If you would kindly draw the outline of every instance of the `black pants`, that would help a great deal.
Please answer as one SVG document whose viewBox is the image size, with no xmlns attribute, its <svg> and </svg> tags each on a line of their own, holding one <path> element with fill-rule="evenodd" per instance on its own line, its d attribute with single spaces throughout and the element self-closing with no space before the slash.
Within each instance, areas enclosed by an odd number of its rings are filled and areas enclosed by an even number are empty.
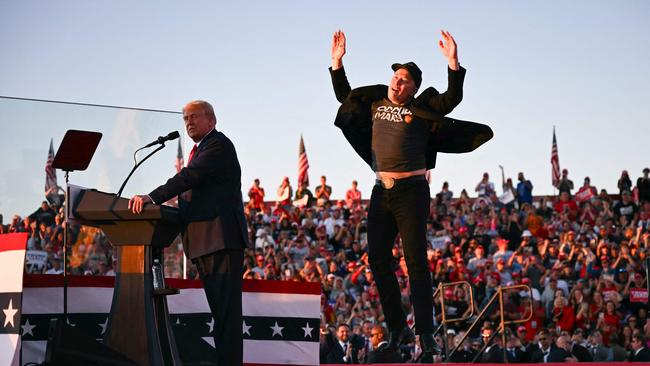
<svg viewBox="0 0 650 366">
<path fill-rule="evenodd" d="M 243 356 L 242 319 L 242 279 L 243 251 L 239 249 L 226 249 L 193 260 L 199 272 L 214 320 L 213 336 L 216 350 L 216 366 L 222 366 L 241 365 Z"/>
<path fill-rule="evenodd" d="M 390 190 L 377 185 L 373 189 L 369 207 L 368 224 L 369 261 L 377 286 L 386 320 L 390 331 L 400 331 L 406 324 L 406 316 L 402 308 L 400 290 L 394 270 L 395 266 L 392 254 L 392 248 L 398 231 L 401 236 L 404 254 L 409 274 L 409 280 L 417 334 L 433 333 L 433 315 L 432 282 L 427 260 L 426 220 L 429 214 L 430 194 L 427 180 L 397 180 L 395 185 Z"/>
</svg>

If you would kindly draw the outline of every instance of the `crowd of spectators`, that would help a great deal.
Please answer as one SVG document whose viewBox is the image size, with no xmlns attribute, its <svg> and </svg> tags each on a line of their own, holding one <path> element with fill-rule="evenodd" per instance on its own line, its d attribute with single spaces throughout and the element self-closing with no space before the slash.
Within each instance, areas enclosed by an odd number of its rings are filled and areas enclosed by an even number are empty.
<svg viewBox="0 0 650 366">
<path fill-rule="evenodd" d="M 446 181 L 438 193 L 432 194 L 427 230 L 430 247 L 427 254 L 434 285 L 467 280 L 469 285 L 447 286 L 436 300 L 436 320 L 441 321 L 440 301 L 444 301 L 447 318 L 479 313 L 501 286 L 528 285 L 532 292 L 513 290 L 505 296 L 504 318 L 508 320 L 531 319 L 506 327 L 506 344 L 492 334 L 499 331 L 500 311 L 488 311 L 477 330 L 465 337 L 465 331 L 477 316 L 448 324 L 447 334 L 436 335 L 439 346 L 459 347 L 450 361 L 471 361 L 478 350 L 484 347 L 483 361 L 503 362 L 504 353 L 510 362 L 589 361 L 641 360 L 645 356 L 650 336 L 646 259 L 650 253 L 650 171 L 645 169 L 634 185 L 625 170 L 618 181 L 619 192 L 598 191 L 587 177 L 577 191 L 565 170 L 558 184 L 558 196 L 533 196 L 533 184 L 519 172 L 517 185 L 504 177 L 500 194 L 486 172 L 470 196 L 466 189 L 455 195 Z M 372 335 L 385 332 L 379 296 L 367 258 L 367 208 L 354 181 L 341 200 L 330 198 L 344 195 L 332 190 L 324 176 L 313 194 L 305 184 L 294 193 L 287 178 L 278 189 L 276 198 L 267 196 L 258 179 L 251 188 L 246 206 L 251 241 L 255 244 L 245 255 L 243 278 L 317 282 L 321 284 L 321 345 L 339 344 L 342 359 L 330 360 L 322 353 L 321 362 L 365 362 L 378 341 Z M 60 207 L 51 207 L 46 200 L 36 212 L 23 218 L 16 215 L 8 225 L 0 225 L 0 232 L 29 232 L 28 250 L 46 254 L 47 259 L 40 266 L 26 263 L 26 272 L 60 273 L 64 223 Z M 110 244 L 100 230 L 72 225 L 71 231 L 70 273 L 91 275 L 112 275 L 115 258 Z M 408 271 L 398 237 L 393 246 L 394 269 L 398 276 L 405 312 L 410 313 Z M 181 277 L 181 243 L 175 243 L 166 252 L 166 274 L 173 277 Z M 411 344 L 402 349 L 405 362 L 417 358 L 418 344 Z M 196 275 L 188 264 L 190 279 Z M 474 300 L 474 310 L 470 302 L 470 291 Z"/>
</svg>

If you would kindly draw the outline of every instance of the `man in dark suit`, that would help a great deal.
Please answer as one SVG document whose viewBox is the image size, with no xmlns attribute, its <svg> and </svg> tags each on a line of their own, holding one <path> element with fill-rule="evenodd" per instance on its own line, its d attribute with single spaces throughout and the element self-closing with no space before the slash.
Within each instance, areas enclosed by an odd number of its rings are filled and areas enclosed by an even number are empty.
<svg viewBox="0 0 650 366">
<path fill-rule="evenodd" d="M 224 134 L 215 130 L 216 118 L 212 106 L 204 101 L 192 101 L 183 108 L 183 117 L 188 136 L 196 143 L 189 156 L 187 166 L 165 183 L 148 194 L 134 196 L 128 203 L 134 213 L 140 213 L 146 203 L 161 204 L 174 197 L 179 195 L 179 209 L 184 222 L 183 243 L 185 254 L 196 265 L 203 283 L 207 299 L 215 322 L 213 335 L 218 366 L 241 365 L 243 352 L 242 339 L 242 273 L 243 251 L 249 244 L 241 194 L 241 171 L 234 146 Z"/>
<path fill-rule="evenodd" d="M 371 340 L 372 350 L 368 353 L 366 363 L 370 364 L 377 363 L 383 364 L 384 363 L 403 363 L 404 361 L 398 351 L 385 347 L 388 345 L 387 338 L 388 332 L 386 328 L 382 326 L 376 326 L 372 328 L 370 342 Z"/>
<path fill-rule="evenodd" d="M 393 75 L 389 85 L 372 85 L 352 90 L 346 76 L 342 60 L 346 50 L 346 38 L 342 31 L 334 33 L 331 51 L 332 61 L 330 73 L 336 98 L 341 103 L 335 122 L 353 148 L 376 174 L 376 183 L 371 195 L 368 217 L 368 250 L 370 265 L 373 271 L 389 331 L 389 347 L 396 350 L 400 344 L 411 341 L 415 338 L 406 323 L 406 316 L 402 308 L 400 290 L 393 268 L 392 246 L 398 233 L 401 237 L 409 275 L 409 282 L 415 318 L 415 326 L 423 351 L 423 359 L 432 362 L 436 347 L 433 335 L 433 308 L 431 275 L 427 262 L 426 219 L 429 215 L 430 191 L 425 175 L 427 170 L 434 167 L 437 152 L 459 153 L 472 151 L 492 137 L 493 133 L 489 127 L 481 124 L 454 120 L 446 117 L 462 100 L 465 69 L 459 65 L 455 41 L 448 32 L 443 31 L 439 47 L 448 64 L 448 90 L 442 94 L 433 88 L 428 88 L 416 97 L 422 81 L 422 72 L 414 62 L 392 65 Z"/>
<path fill-rule="evenodd" d="M 526 349 L 522 344 L 521 341 L 516 334 L 514 334 L 508 329 L 506 330 L 507 336 L 506 351 L 506 355 L 508 363 L 525 363 L 528 359 L 528 355 Z"/>
<path fill-rule="evenodd" d="M 322 363 L 331 364 L 358 364 L 358 352 L 359 348 L 354 344 L 349 326 L 343 323 L 337 327 L 335 336 L 328 331 L 324 336 L 324 338 L 320 345 L 320 352 Z"/>
<path fill-rule="evenodd" d="M 550 334 L 546 329 L 542 328 L 537 335 L 537 343 L 532 343 L 527 350 L 528 354 L 528 359 L 529 363 L 547 363 L 550 355 L 556 348 L 553 344 L 553 340 Z"/>
<path fill-rule="evenodd" d="M 572 348 L 572 343 L 570 337 L 567 335 L 562 335 L 557 338 L 556 344 L 556 348 L 551 350 L 546 362 L 550 363 L 553 362 L 559 363 L 566 362 L 574 363 L 578 362 L 578 358 L 571 352 Z"/>
<path fill-rule="evenodd" d="M 650 350 L 646 346 L 646 341 L 645 337 L 641 334 L 636 334 L 632 336 L 631 343 L 632 351 L 631 349 L 629 360 L 631 362 L 650 362 Z"/>
</svg>

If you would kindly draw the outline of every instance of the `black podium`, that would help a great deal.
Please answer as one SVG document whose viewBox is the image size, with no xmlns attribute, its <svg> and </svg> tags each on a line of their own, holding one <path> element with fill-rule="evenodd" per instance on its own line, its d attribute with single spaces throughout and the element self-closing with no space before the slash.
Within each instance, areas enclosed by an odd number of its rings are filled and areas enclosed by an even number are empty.
<svg viewBox="0 0 650 366">
<path fill-rule="evenodd" d="M 142 365 L 181 365 L 169 318 L 166 297 L 179 291 L 172 289 L 153 290 L 152 268 L 153 260 L 161 257 L 162 249 L 172 243 L 180 231 L 181 225 L 177 208 L 149 204 L 145 206 L 143 212 L 135 215 L 128 208 L 128 200 L 123 198 L 115 199 L 115 195 L 93 190 L 82 190 L 73 200 L 71 208 L 75 219 L 84 225 L 96 227 L 102 229 L 117 252 L 116 279 L 108 325 L 104 341 L 107 346 Z"/>
</svg>

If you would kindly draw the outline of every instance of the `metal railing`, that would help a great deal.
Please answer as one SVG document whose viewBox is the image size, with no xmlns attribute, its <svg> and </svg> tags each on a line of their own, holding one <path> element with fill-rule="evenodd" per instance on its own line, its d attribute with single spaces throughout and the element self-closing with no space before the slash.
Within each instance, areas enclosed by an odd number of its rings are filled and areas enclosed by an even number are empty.
<svg viewBox="0 0 650 366">
<path fill-rule="evenodd" d="M 434 330 L 434 337 L 442 328 L 443 334 L 444 349 L 448 360 L 449 354 L 449 348 L 447 336 L 448 324 L 450 323 L 464 321 L 471 318 L 474 314 L 475 307 L 472 287 L 468 281 L 455 281 L 457 282 L 445 283 L 440 283 L 434 292 L 433 297 L 440 296 L 441 316 L 441 321 L 439 326 Z M 456 287 L 461 286 L 466 287 L 470 302 L 469 305 L 470 310 L 468 314 L 464 314 L 457 318 L 448 319 L 447 316 L 445 307 L 444 290 L 449 287 Z"/>
<path fill-rule="evenodd" d="M 482 347 L 478 352 L 472 362 L 476 362 L 482 355 L 485 350 L 497 334 L 501 333 L 502 347 L 504 360 L 507 364 L 506 343 L 506 337 L 505 330 L 507 325 L 523 323 L 527 322 L 533 317 L 532 296 L 532 291 L 528 285 L 516 285 L 508 286 L 498 287 L 496 292 L 490 299 L 478 315 L 457 344 L 451 351 L 446 351 L 446 362 L 448 362 L 453 355 L 463 344 L 469 336 L 476 328 L 485 314 L 489 311 L 497 300 L 499 304 L 500 321 L 496 332 L 492 334 L 488 341 L 484 343 Z M 514 320 L 506 320 L 505 317 L 503 294 L 507 291 L 517 290 L 518 289 L 527 290 L 530 299 L 529 310 L 523 314 L 527 314 L 526 318 Z M 446 330 L 443 338 L 446 346 L 447 344 Z"/>
</svg>

